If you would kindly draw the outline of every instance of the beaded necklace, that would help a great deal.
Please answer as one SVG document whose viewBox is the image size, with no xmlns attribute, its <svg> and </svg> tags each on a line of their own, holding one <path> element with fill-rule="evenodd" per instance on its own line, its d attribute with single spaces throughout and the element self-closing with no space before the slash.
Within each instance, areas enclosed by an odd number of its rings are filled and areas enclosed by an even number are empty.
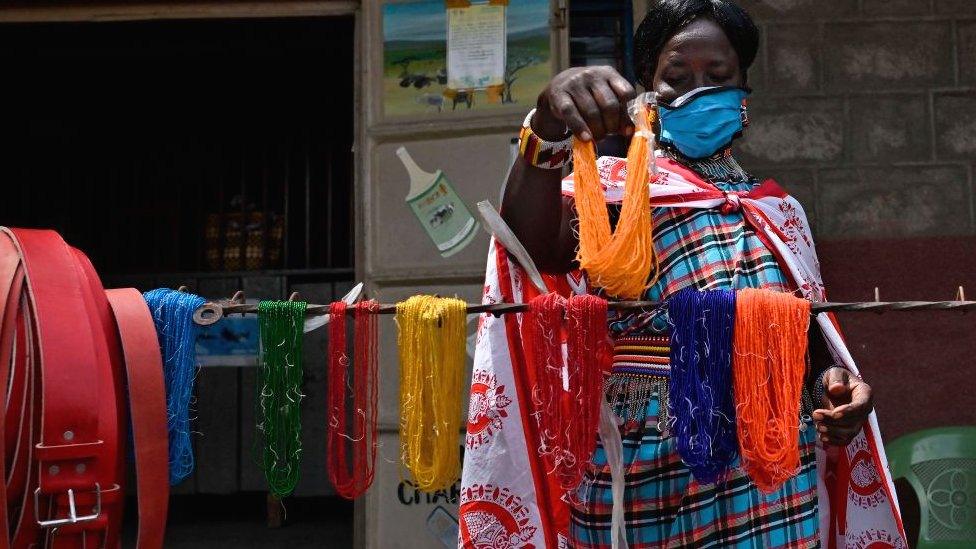
<svg viewBox="0 0 976 549">
<path fill-rule="evenodd" d="M 755 183 L 755 178 L 743 169 L 734 157 L 730 146 L 708 158 L 695 160 L 689 159 L 671 146 L 662 146 L 662 150 L 667 157 L 691 169 L 701 176 L 710 183 L 715 184 L 724 183 L 728 184 L 747 183 Z"/>
</svg>

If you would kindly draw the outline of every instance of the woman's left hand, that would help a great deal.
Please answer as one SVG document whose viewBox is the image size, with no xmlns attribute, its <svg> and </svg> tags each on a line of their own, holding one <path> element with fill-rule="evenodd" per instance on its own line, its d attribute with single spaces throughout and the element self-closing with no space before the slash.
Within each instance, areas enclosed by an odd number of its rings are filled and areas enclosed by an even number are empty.
<svg viewBox="0 0 976 549">
<path fill-rule="evenodd" d="M 822 379 L 825 389 L 823 402 L 818 404 L 824 407 L 814 411 L 812 417 L 817 422 L 818 435 L 823 443 L 838 446 L 847 446 L 861 430 L 873 408 L 871 386 L 842 367 L 833 367 L 824 372 Z"/>
</svg>

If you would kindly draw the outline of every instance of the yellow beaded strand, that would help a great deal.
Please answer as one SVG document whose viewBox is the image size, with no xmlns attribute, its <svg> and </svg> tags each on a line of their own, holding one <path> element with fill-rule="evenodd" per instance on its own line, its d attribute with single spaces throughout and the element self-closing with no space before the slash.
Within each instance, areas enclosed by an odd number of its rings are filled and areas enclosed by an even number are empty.
<svg viewBox="0 0 976 549">
<path fill-rule="evenodd" d="M 420 295 L 397 304 L 396 316 L 400 361 L 400 432 L 401 460 L 418 488 L 425 491 L 434 491 L 451 487 L 460 475 L 460 452 L 459 437 L 461 425 L 466 333 L 466 303 L 458 299 Z"/>
</svg>

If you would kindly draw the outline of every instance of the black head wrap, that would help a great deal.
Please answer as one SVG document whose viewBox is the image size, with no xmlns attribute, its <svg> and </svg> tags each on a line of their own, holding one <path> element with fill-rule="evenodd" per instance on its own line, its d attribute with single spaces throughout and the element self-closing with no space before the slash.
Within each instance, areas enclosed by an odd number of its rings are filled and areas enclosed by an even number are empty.
<svg viewBox="0 0 976 549">
<path fill-rule="evenodd" d="M 737 54 L 744 81 L 748 70 L 756 58 L 759 45 L 759 31 L 748 13 L 731 0 L 660 0 L 651 7 L 635 34 L 635 74 L 645 88 L 650 89 L 661 51 L 668 40 L 697 18 L 704 17 L 715 21 L 724 31 Z"/>
</svg>

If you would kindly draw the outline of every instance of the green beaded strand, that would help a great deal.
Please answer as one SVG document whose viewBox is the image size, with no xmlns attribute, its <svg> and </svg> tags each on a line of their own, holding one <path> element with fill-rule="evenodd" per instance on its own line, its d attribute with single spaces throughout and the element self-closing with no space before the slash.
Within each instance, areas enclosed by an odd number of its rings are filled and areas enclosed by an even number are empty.
<svg viewBox="0 0 976 549">
<path fill-rule="evenodd" d="M 292 493 L 299 479 L 299 471 L 302 448 L 301 439 L 300 404 L 303 395 L 301 389 L 303 379 L 302 358 L 302 345 L 306 303 L 286 301 L 261 301 L 258 307 L 262 352 L 262 361 L 258 370 L 256 387 L 257 451 L 259 463 L 263 469 L 272 495 L 282 498 Z"/>
</svg>

